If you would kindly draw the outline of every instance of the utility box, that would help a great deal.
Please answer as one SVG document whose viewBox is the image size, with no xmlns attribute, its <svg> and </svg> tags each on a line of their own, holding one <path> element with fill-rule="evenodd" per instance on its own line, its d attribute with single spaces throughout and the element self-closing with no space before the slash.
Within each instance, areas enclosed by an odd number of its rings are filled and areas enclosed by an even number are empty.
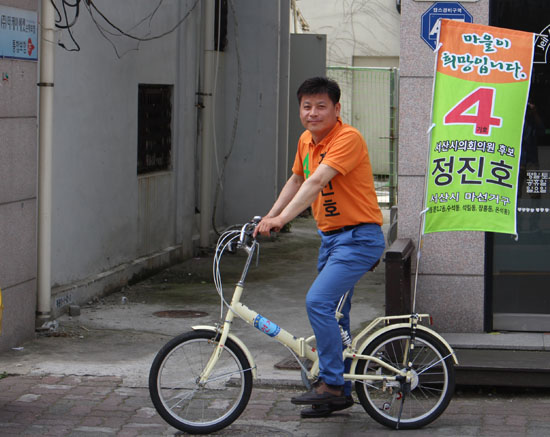
<svg viewBox="0 0 550 437">
<path fill-rule="evenodd" d="M 385 293 L 386 307 L 385 316 L 411 314 L 411 268 L 412 254 L 414 250 L 414 245 L 411 239 L 405 238 L 394 240 L 385 254 L 385 272 L 386 286 Z"/>
</svg>

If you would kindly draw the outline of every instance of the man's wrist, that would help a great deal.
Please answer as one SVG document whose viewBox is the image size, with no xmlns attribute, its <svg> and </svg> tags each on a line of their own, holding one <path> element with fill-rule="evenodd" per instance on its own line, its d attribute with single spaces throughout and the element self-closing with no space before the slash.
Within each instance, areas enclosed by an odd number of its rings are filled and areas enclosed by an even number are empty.
<svg viewBox="0 0 550 437">
<path fill-rule="evenodd" d="M 277 218 L 281 223 L 281 227 L 282 227 L 293 219 L 295 217 L 290 217 L 287 213 L 286 215 L 284 210 L 280 215 L 277 216 Z"/>
</svg>

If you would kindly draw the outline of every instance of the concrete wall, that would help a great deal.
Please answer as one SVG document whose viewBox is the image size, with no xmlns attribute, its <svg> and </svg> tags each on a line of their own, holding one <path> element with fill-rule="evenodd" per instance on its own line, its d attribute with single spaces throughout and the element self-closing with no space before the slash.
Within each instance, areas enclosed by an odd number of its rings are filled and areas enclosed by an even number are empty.
<svg viewBox="0 0 550 437">
<path fill-rule="evenodd" d="M 62 311 L 71 303 L 81 303 L 125 284 L 135 275 L 165 266 L 193 254 L 198 234 L 196 208 L 200 209 L 199 197 L 201 130 L 199 79 L 202 55 L 201 11 L 201 1 L 177 31 L 160 39 L 139 43 L 112 37 L 121 57 L 117 57 L 110 43 L 101 36 L 87 13 L 82 11 L 73 33 L 81 48 L 81 52 L 69 52 L 58 49 L 56 53 L 56 74 L 53 195 L 54 199 L 52 281 L 54 286 L 52 302 L 54 313 Z M 213 178 L 212 203 L 218 177 L 223 167 L 224 158 L 232 147 L 223 175 L 216 211 L 217 227 L 221 230 L 225 225 L 244 221 L 256 214 L 263 214 L 276 196 L 283 178 L 278 161 L 287 154 L 288 58 L 288 0 L 229 2 L 227 48 L 217 58 L 215 123 L 217 155 Z M 169 171 L 137 176 L 137 100 L 139 83 L 174 85 L 172 167 Z M 95 3 L 127 30 L 155 7 L 149 0 L 124 0 L 114 3 L 104 0 Z M 151 35 L 165 31 L 186 14 L 195 0 L 164 2 L 151 23 Z M 144 35 L 148 20 L 133 33 Z M 68 48 L 72 44 L 64 31 L 61 39 Z M 233 147 L 231 140 L 235 119 L 237 128 Z"/>
<path fill-rule="evenodd" d="M 295 158 L 299 138 L 304 131 L 304 128 L 300 120 L 299 111 L 299 106 L 296 94 L 299 87 L 306 79 L 316 76 L 326 76 L 326 35 L 310 34 L 291 34 L 291 47 L 290 56 L 291 68 L 289 84 L 289 123 L 287 172 L 290 176 Z"/>
<path fill-rule="evenodd" d="M 4 308 L 0 346 L 0 350 L 9 349 L 34 336 L 37 264 L 36 258 L 37 172 L 37 138 L 36 134 L 37 116 L 37 62 L 0 59 L 0 73 L 7 79 L 0 82 L 0 284 L 2 291 Z M 38 2 L 30 0 L 0 0 L 0 5 L 36 11 Z"/>
<path fill-rule="evenodd" d="M 160 39 L 140 43 L 124 38 L 109 37 L 117 48 L 117 55 L 110 42 L 103 38 L 87 12 L 83 9 L 72 33 L 82 49 L 78 52 L 69 52 L 57 47 L 55 63 L 55 95 L 54 99 L 52 257 L 53 309 L 55 313 L 71 302 L 80 303 L 111 288 L 126 284 L 127 280 L 144 269 L 154 269 L 191 254 L 194 225 L 196 118 L 196 68 L 200 46 L 200 4 L 176 31 Z M 138 84 L 170 84 L 174 87 L 173 102 L 173 151 L 172 168 L 168 171 L 141 176 L 137 174 L 137 120 Z M 189 10 L 195 2 L 189 1 L 165 2 L 152 21 L 130 31 L 136 35 L 158 34 L 175 25 Z M 147 0 L 96 3 L 123 29 L 128 29 L 154 9 Z M 67 48 L 74 47 L 66 31 L 60 37 Z"/>
<path fill-rule="evenodd" d="M 431 123 L 431 101 L 435 58 L 431 49 L 421 38 L 421 17 L 434 3 L 410 0 L 402 0 L 401 26 L 400 81 L 400 121 L 399 132 L 398 199 L 399 215 L 398 238 L 412 238 L 417 246 L 420 219 L 419 214 L 423 207 L 423 197 L 429 137 L 426 132 Z M 417 311 L 428 311 L 434 318 L 436 329 L 445 332 L 483 332 L 484 317 L 485 234 L 480 232 L 448 232 L 425 235 L 420 266 L 417 300 Z M 472 3 L 466 2 L 462 4 L 472 15 L 475 23 L 488 24 L 489 0 L 480 0 Z"/>
<path fill-rule="evenodd" d="M 289 0 L 241 0 L 235 3 L 235 16 L 229 11 L 228 47 L 226 52 L 225 75 L 225 132 L 220 138 L 218 146 L 222 152 L 218 156 L 224 156 L 228 153 L 234 123 L 237 118 L 237 126 L 235 143 L 226 167 L 223 192 L 224 219 L 227 224 L 241 223 L 257 215 L 263 215 L 269 210 L 286 180 L 287 173 L 286 164 L 288 137 L 289 28 L 288 20 L 289 10 Z M 235 110 L 239 86 L 241 90 L 238 114 Z"/>
</svg>

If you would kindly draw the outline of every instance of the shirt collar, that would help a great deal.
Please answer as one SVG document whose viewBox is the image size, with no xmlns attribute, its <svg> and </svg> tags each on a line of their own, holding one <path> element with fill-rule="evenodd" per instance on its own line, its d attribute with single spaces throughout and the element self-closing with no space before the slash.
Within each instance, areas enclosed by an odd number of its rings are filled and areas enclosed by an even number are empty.
<svg viewBox="0 0 550 437">
<path fill-rule="evenodd" d="M 311 147 L 324 146 L 331 141 L 335 134 L 342 128 L 343 122 L 340 116 L 337 117 L 337 121 L 336 123 L 331 130 L 323 139 L 319 144 L 315 144 L 311 135 L 310 133 L 310 139 L 309 144 Z"/>
</svg>

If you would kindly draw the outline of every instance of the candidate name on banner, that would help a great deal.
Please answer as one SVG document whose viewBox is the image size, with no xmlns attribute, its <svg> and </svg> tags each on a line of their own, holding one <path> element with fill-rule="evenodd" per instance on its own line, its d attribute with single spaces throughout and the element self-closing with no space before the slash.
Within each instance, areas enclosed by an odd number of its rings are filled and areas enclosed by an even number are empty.
<svg viewBox="0 0 550 437">
<path fill-rule="evenodd" d="M 431 132 L 429 162 L 427 171 L 425 233 L 464 230 L 516 233 L 516 215 L 517 185 L 523 125 L 530 83 L 533 52 L 534 34 L 530 33 L 442 19 L 434 87 L 433 126 Z"/>
</svg>

